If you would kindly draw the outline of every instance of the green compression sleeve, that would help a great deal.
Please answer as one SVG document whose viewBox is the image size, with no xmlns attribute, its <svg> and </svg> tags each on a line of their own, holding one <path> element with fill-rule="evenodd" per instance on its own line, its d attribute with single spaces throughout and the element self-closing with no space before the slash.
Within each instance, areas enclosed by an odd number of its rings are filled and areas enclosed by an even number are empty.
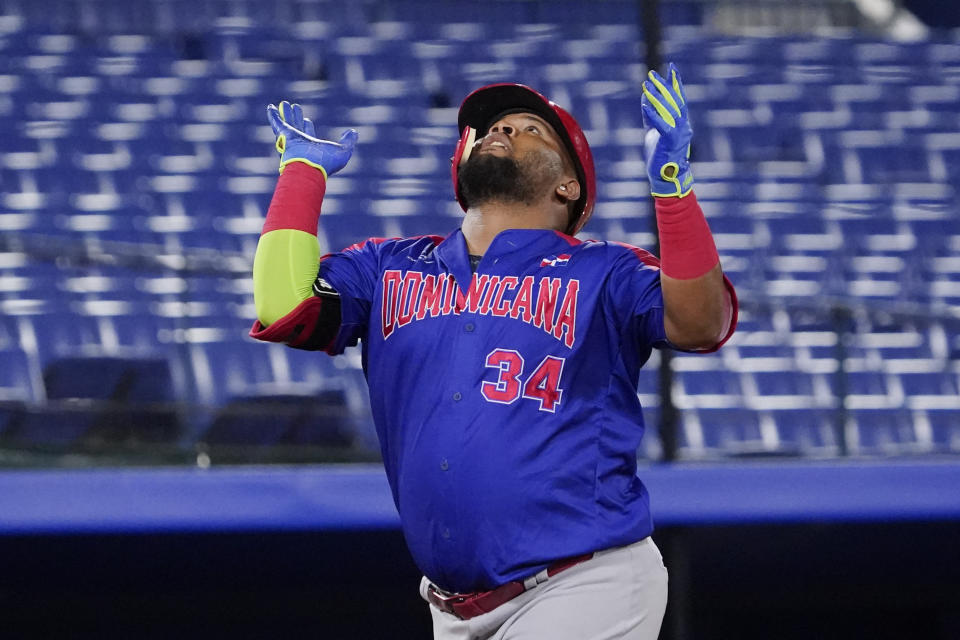
<svg viewBox="0 0 960 640">
<path fill-rule="evenodd" d="M 262 235 L 259 240 L 253 264 L 254 300 L 257 317 L 263 326 L 268 326 L 286 315 L 312 295 L 312 288 L 317 276 L 319 257 L 319 244 L 316 236 L 296 229 L 275 229 Z"/>
</svg>

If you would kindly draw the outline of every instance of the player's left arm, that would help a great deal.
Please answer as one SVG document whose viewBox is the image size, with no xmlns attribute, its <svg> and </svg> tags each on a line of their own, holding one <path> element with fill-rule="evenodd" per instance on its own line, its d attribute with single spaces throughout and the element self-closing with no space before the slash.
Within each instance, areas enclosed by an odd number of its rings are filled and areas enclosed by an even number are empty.
<svg viewBox="0 0 960 640">
<path fill-rule="evenodd" d="M 736 319 L 736 298 L 731 284 L 723 275 L 716 246 L 706 220 L 693 192 L 694 181 L 689 162 L 690 148 L 693 132 L 681 80 L 675 67 L 671 63 L 667 80 L 652 70 L 645 82 L 641 107 L 647 131 L 644 141 L 648 176 L 654 198 L 660 243 L 661 286 L 664 305 L 664 324 L 668 340 L 676 347 L 689 350 L 711 350 L 728 338 Z"/>
</svg>

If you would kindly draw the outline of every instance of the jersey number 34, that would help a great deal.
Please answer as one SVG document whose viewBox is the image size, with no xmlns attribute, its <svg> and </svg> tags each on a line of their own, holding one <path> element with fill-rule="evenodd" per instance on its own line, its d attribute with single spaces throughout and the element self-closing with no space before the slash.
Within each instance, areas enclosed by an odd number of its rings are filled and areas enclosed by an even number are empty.
<svg viewBox="0 0 960 640">
<path fill-rule="evenodd" d="M 521 397 L 534 400 L 539 402 L 539 410 L 553 413 L 560 402 L 563 391 L 559 387 L 565 359 L 547 355 L 522 384 L 521 381 L 525 363 L 523 358 L 517 351 L 508 349 L 495 349 L 487 355 L 485 363 L 486 367 L 500 370 L 496 381 L 486 381 L 482 383 L 481 393 L 487 401 L 503 404 L 511 404 Z"/>
</svg>

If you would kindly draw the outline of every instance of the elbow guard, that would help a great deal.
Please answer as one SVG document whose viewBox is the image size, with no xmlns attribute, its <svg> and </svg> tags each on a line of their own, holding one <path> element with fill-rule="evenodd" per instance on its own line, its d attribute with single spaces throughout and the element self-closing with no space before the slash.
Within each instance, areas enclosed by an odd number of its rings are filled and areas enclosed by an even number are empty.
<svg viewBox="0 0 960 640">
<path fill-rule="evenodd" d="M 285 344 L 291 347 L 306 350 L 328 350 L 336 338 L 341 322 L 341 305 L 339 293 L 325 280 L 318 277 L 313 286 L 314 295 L 303 301 L 289 313 L 270 325 L 265 327 L 259 320 L 254 323 L 249 335 L 258 340 Z"/>
</svg>

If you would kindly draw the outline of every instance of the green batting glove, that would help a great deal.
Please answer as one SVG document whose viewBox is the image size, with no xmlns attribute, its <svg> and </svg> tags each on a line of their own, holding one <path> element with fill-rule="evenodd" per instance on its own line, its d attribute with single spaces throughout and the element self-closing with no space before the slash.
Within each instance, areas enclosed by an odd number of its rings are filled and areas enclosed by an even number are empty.
<svg viewBox="0 0 960 640">
<path fill-rule="evenodd" d="M 280 172 L 290 162 L 302 162 L 322 171 L 326 178 L 345 167 L 352 155 L 358 134 L 356 130 L 350 129 L 343 133 L 338 143 L 316 138 L 314 123 L 304 116 L 300 105 L 283 101 L 277 106 L 271 105 L 267 107 L 269 121 L 276 137 L 276 148 L 281 153 Z"/>
<path fill-rule="evenodd" d="M 689 162 L 690 149 L 693 132 L 688 113 L 687 104 L 680 77 L 672 62 L 669 66 L 669 83 L 655 71 L 649 71 L 649 79 L 645 81 L 641 103 L 644 126 L 648 128 L 644 141 L 647 170 L 652 195 L 656 197 L 684 197 L 692 191 L 694 181 Z"/>
</svg>

